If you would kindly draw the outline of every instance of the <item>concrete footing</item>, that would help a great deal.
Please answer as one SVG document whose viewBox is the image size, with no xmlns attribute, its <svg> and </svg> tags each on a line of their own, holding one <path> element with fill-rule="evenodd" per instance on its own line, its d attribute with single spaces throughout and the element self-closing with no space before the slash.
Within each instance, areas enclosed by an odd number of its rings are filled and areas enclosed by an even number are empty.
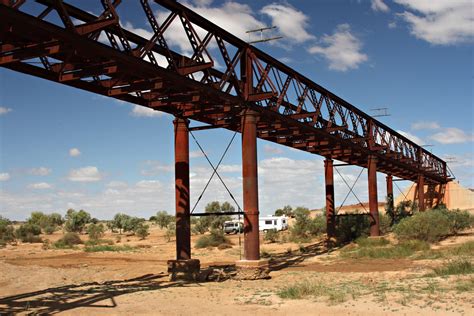
<svg viewBox="0 0 474 316">
<path fill-rule="evenodd" d="M 200 271 L 200 261 L 197 259 L 187 259 L 185 260 L 168 260 L 167 264 L 168 268 L 169 280 L 172 281 L 179 280 L 192 281 L 196 281 L 199 279 Z"/>
<path fill-rule="evenodd" d="M 251 280 L 266 279 L 270 278 L 269 273 L 270 272 L 269 267 L 269 260 L 259 259 L 261 260 L 240 260 L 236 262 L 236 270 L 237 272 L 234 279 L 241 280 Z"/>
</svg>

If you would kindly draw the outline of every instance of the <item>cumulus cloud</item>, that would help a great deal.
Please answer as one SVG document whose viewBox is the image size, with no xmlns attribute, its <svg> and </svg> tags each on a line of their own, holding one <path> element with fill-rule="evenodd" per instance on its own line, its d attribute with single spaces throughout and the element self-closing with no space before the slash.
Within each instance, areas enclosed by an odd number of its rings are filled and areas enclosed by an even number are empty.
<svg viewBox="0 0 474 316">
<path fill-rule="evenodd" d="M 159 117 L 163 116 L 163 112 L 153 110 L 153 109 L 138 105 L 133 105 L 133 108 L 131 112 L 131 115 L 137 117 Z"/>
<path fill-rule="evenodd" d="M 390 8 L 382 1 L 384 0 L 371 0 L 371 6 L 372 10 L 377 11 L 385 12 L 389 12 L 390 10 Z"/>
<path fill-rule="evenodd" d="M 411 34 L 420 39 L 436 45 L 451 45 L 466 42 L 472 42 L 474 35 L 474 13 L 472 0 L 452 0 L 448 1 L 412 0 L 393 0 L 408 9 L 398 15 L 408 23 Z"/>
<path fill-rule="evenodd" d="M 351 33 L 351 27 L 347 24 L 340 24 L 332 35 L 324 35 L 321 41 L 321 45 L 314 45 L 307 50 L 312 54 L 319 55 L 326 59 L 329 63 L 329 69 L 340 71 L 345 71 L 358 68 L 360 64 L 368 60 L 368 56 L 362 52 L 362 42 Z"/>
<path fill-rule="evenodd" d="M 9 178 L 11 178 L 9 173 L 0 173 L 0 181 L 7 181 L 11 179 Z"/>
<path fill-rule="evenodd" d="M 77 157 L 77 156 L 81 155 L 81 153 L 79 149 L 77 148 L 71 148 L 69 151 L 69 155 L 72 157 Z"/>
<path fill-rule="evenodd" d="M 431 121 L 419 121 L 412 124 L 411 127 L 412 130 L 426 130 L 439 129 L 440 127 L 440 126 L 437 122 Z"/>
<path fill-rule="evenodd" d="M 474 133 L 470 132 L 465 132 L 458 128 L 450 127 L 448 128 L 443 128 L 438 132 L 429 137 L 431 139 L 442 144 L 448 144 L 465 143 L 474 141 Z"/>
<path fill-rule="evenodd" d="M 12 111 L 12 109 L 10 108 L 5 107 L 1 106 L 0 107 L 0 116 L 3 115 L 5 115 Z"/>
<path fill-rule="evenodd" d="M 302 12 L 289 5 L 280 3 L 273 3 L 262 8 L 260 12 L 272 18 L 272 25 L 277 26 L 280 33 L 282 35 L 288 40 L 298 43 L 302 43 L 306 41 L 314 39 L 315 37 L 307 31 L 309 17 Z"/>
<path fill-rule="evenodd" d="M 37 190 L 41 190 L 53 188 L 52 187 L 49 183 L 43 182 L 39 182 L 41 183 L 33 183 L 29 185 L 28 184 L 28 188 Z"/>
<path fill-rule="evenodd" d="M 400 130 L 397 130 L 398 133 L 412 141 L 418 145 L 423 145 L 424 143 L 424 141 L 420 138 L 415 135 L 411 134 L 411 133 Z"/>
<path fill-rule="evenodd" d="M 97 167 L 92 166 L 88 166 L 86 167 L 81 168 L 77 169 L 74 169 L 69 172 L 68 178 L 70 181 L 77 182 L 94 182 L 99 181 L 103 178 Z"/>
<path fill-rule="evenodd" d="M 45 176 L 50 174 L 52 169 L 44 167 L 40 167 L 38 168 L 33 168 L 29 170 L 29 173 L 32 175 L 41 176 Z"/>
</svg>

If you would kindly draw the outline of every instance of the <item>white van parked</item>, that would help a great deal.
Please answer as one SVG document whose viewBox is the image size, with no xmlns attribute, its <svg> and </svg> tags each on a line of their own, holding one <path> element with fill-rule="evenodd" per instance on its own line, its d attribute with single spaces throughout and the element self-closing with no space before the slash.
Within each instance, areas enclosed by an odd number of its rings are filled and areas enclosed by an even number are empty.
<svg viewBox="0 0 474 316">
<path fill-rule="evenodd" d="M 288 218 L 285 216 L 265 216 L 259 218 L 259 230 L 264 232 L 269 230 L 271 229 L 275 229 L 278 231 L 284 230 L 288 229 Z"/>
</svg>

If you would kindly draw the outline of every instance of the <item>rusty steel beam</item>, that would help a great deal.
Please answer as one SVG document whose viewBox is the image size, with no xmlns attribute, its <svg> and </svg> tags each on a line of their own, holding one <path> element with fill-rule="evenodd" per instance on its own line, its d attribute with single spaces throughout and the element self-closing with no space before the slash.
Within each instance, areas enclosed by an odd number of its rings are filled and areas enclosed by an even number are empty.
<svg viewBox="0 0 474 316">
<path fill-rule="evenodd" d="M 368 163 L 368 183 L 369 205 L 369 209 L 371 220 L 370 232 L 370 236 L 380 236 L 379 219 L 378 205 L 377 188 L 377 174 L 376 176 L 377 168 L 377 158 L 373 156 L 369 156 Z"/>
<path fill-rule="evenodd" d="M 327 233 L 327 237 L 330 238 L 335 237 L 336 229 L 335 224 L 336 226 L 335 219 L 335 204 L 334 185 L 333 164 L 333 160 L 329 158 L 324 159 L 325 175 L 325 181 L 326 203 L 326 213 Z"/>
<path fill-rule="evenodd" d="M 176 117 L 174 121 L 175 141 L 174 139 L 175 155 L 175 199 L 176 204 L 175 208 L 176 212 L 176 256 L 177 260 L 185 260 L 191 258 L 191 241 L 190 206 L 190 191 L 189 168 L 189 134 L 188 130 L 189 120 Z"/>
<path fill-rule="evenodd" d="M 258 114 L 248 109 L 242 116 L 242 165 L 243 189 L 244 227 L 244 260 L 260 260 L 259 226 L 258 183 L 257 160 L 257 138 L 256 129 Z"/>
</svg>

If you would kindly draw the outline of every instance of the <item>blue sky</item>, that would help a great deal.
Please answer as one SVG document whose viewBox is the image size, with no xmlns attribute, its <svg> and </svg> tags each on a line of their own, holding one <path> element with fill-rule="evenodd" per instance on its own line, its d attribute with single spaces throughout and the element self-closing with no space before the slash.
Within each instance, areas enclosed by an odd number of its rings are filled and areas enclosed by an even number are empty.
<svg viewBox="0 0 474 316">
<path fill-rule="evenodd" d="M 474 26 L 471 0 L 447 1 L 406 0 L 274 1 L 217 1 L 201 0 L 184 2 L 209 19 L 246 40 L 245 30 L 274 25 L 278 28 L 267 36 L 282 35 L 283 39 L 257 46 L 367 112 L 373 108 L 388 107 L 391 116 L 379 119 L 424 146 L 440 157 L 452 159 L 450 166 L 462 185 L 474 188 L 473 77 L 473 50 Z M 111 218 L 117 211 L 147 217 L 159 210 L 174 211 L 173 135 L 172 117 L 135 106 L 0 68 L 0 214 L 13 219 L 24 219 L 34 210 L 65 213 L 68 208 L 85 209 L 98 218 Z M 270 214 L 277 208 L 287 204 L 316 208 L 324 205 L 322 158 L 259 140 L 259 171 L 260 209 L 263 214 Z M 222 175 L 241 205 L 240 138 L 238 135 L 222 165 Z M 212 171 L 191 139 L 191 195 L 195 202 Z M 135 2 L 126 1 L 119 9 L 122 26 L 148 37 L 150 30 L 142 12 Z M 233 133 L 224 130 L 195 132 L 213 162 L 217 161 Z M 196 210 L 201 210 L 209 200 L 231 200 L 217 180 L 213 182 Z M 188 47 L 178 34 L 168 39 L 172 49 L 185 53 Z M 336 205 L 342 201 L 348 191 L 340 177 L 336 176 Z M 366 172 L 355 187 L 360 199 L 365 200 L 367 195 Z M 347 167 L 339 170 L 352 183 L 361 169 L 356 167 Z M 94 1 L 70 1 L 91 12 L 100 12 Z M 384 174 L 379 174 L 379 201 L 385 197 Z M 159 20 L 165 15 L 158 6 L 153 6 Z M 25 10 L 36 10 L 33 4 L 27 4 Z M 351 196 L 347 203 L 356 203 L 355 198 Z M 403 188 L 411 183 L 399 183 Z"/>
</svg>

